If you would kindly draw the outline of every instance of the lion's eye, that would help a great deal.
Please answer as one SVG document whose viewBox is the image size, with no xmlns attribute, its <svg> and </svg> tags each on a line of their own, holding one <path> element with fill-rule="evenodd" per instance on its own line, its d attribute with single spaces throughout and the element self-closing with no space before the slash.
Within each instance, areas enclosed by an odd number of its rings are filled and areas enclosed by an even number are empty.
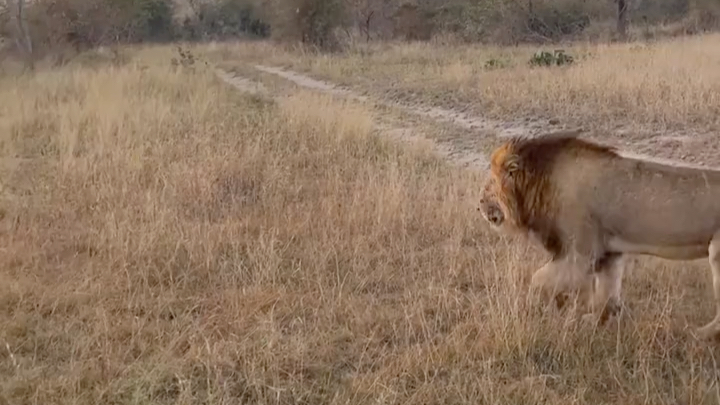
<svg viewBox="0 0 720 405">
<path fill-rule="evenodd" d="M 512 161 L 508 163 L 506 167 L 506 170 L 511 174 L 515 172 L 519 169 L 519 166 L 517 162 L 516 161 Z"/>
</svg>

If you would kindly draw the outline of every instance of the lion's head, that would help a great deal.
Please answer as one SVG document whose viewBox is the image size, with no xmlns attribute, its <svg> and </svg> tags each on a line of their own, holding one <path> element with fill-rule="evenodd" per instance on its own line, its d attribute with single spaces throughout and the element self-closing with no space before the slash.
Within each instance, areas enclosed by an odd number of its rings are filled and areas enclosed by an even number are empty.
<svg viewBox="0 0 720 405">
<path fill-rule="evenodd" d="M 478 209 L 481 213 L 484 219 L 489 222 L 492 226 L 500 228 L 504 223 L 507 216 L 501 207 L 498 199 L 498 195 L 495 190 L 495 183 L 492 177 L 489 177 L 486 181 L 481 194 L 480 201 L 480 206 Z"/>
<path fill-rule="evenodd" d="M 479 210 L 485 219 L 495 228 L 513 229 L 517 231 L 532 231 L 545 239 L 556 238 L 554 219 L 558 209 L 556 176 L 555 170 L 563 170 L 556 165 L 567 158 L 589 153 L 612 154 L 612 148 L 593 144 L 577 138 L 583 130 L 573 130 L 547 134 L 536 137 L 514 137 L 505 142 L 492 153 L 490 161 L 490 171 L 481 193 Z"/>
<path fill-rule="evenodd" d="M 516 227 L 518 218 L 517 203 L 516 196 L 520 194 L 518 184 L 522 179 L 518 179 L 518 175 L 521 176 L 518 156 L 512 153 L 510 144 L 505 144 L 494 151 L 491 157 L 491 169 L 483 188 L 480 200 L 480 210 L 483 216 L 493 227 L 500 228 L 505 226 Z"/>
<path fill-rule="evenodd" d="M 484 218 L 493 226 L 497 228 L 505 226 L 516 228 L 524 226 L 524 203 L 528 195 L 528 191 L 532 192 L 538 180 L 533 167 L 527 166 L 526 157 L 521 154 L 522 151 L 517 148 L 519 140 L 510 140 L 495 150 L 491 156 L 490 167 L 490 172 L 483 187 L 480 200 L 480 210 Z"/>
</svg>

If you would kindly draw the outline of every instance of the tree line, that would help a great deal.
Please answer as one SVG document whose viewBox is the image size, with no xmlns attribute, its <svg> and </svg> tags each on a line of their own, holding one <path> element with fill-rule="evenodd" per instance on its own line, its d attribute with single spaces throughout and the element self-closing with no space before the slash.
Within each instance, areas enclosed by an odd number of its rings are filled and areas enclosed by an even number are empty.
<svg viewBox="0 0 720 405">
<path fill-rule="evenodd" d="M 0 36 L 28 56 L 61 46 L 69 46 L 78 50 L 116 43 L 158 42 L 180 40 L 192 41 L 215 40 L 230 38 L 275 38 L 281 40 L 300 42 L 328 50 L 342 48 L 343 38 L 368 41 L 394 39 L 427 40 L 438 34 L 450 34 L 462 41 L 513 44 L 528 42 L 551 42 L 581 36 L 593 24 L 604 24 L 618 40 L 627 38 L 629 27 L 675 24 L 685 35 L 720 27 L 720 3 L 716 0 L 389 0 L 6 0 L 0 7 Z"/>
</svg>

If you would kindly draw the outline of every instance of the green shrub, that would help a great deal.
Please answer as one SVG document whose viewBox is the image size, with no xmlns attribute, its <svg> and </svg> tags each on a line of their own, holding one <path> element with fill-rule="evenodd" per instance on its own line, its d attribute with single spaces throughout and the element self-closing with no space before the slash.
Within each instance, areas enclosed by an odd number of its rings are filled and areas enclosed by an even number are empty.
<svg viewBox="0 0 720 405">
<path fill-rule="evenodd" d="M 505 68 L 509 66 L 510 66 L 510 61 L 507 59 L 492 58 L 492 59 L 487 60 L 484 65 L 485 70 L 492 70 Z"/>
<path fill-rule="evenodd" d="M 574 57 L 565 53 L 564 50 L 556 50 L 552 53 L 545 51 L 539 51 L 534 54 L 531 58 L 529 62 L 530 66 L 556 66 L 569 65 L 574 63 Z"/>
</svg>

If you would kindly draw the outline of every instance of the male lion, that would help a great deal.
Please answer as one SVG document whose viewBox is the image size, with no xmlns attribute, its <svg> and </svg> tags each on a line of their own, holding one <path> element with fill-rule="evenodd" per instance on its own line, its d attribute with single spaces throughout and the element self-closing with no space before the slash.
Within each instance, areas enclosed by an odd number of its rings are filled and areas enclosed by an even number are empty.
<svg viewBox="0 0 720 405">
<path fill-rule="evenodd" d="M 588 299 L 592 308 L 602 305 L 601 322 L 619 310 L 621 285 L 625 254 L 645 254 L 673 260 L 687 260 L 709 257 L 712 273 L 716 312 L 715 318 L 697 331 L 700 336 L 706 338 L 720 335 L 720 171 L 702 168 L 675 166 L 620 155 L 614 148 L 579 139 L 580 130 L 548 134 L 535 138 L 520 137 L 512 138 L 496 149 L 491 156 L 491 170 L 482 193 L 480 210 L 485 219 L 497 229 L 521 231 L 537 238 L 552 256 L 551 260 L 535 272 L 531 283 L 532 287 L 556 297 L 562 292 L 573 291 L 595 295 Z"/>
</svg>

